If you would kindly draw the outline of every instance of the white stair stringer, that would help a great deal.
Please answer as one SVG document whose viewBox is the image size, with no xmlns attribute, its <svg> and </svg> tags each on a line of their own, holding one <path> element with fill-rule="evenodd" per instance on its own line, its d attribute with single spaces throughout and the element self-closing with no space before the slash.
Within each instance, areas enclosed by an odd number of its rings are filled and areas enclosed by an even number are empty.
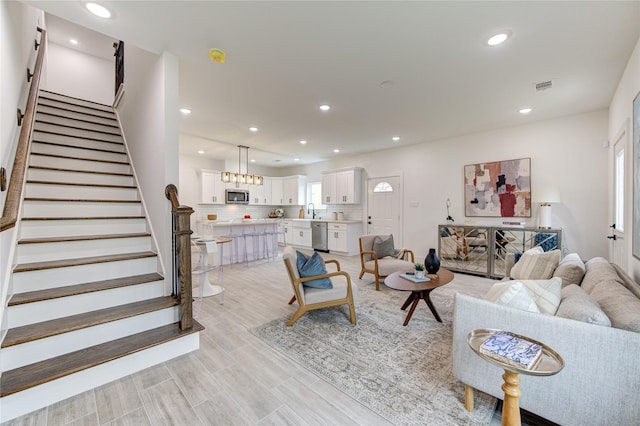
<svg viewBox="0 0 640 426">
<path fill-rule="evenodd" d="M 157 327 L 174 323 L 179 320 L 179 313 L 178 306 L 143 314 L 97 325 L 20 344 L 7 347 L 2 349 L 3 354 L 0 364 L 2 372 L 57 356 L 65 354 L 120 338 L 152 329 Z"/>
<path fill-rule="evenodd" d="M 75 373 L 11 395 L 0 398 L 0 421 L 7 421 L 55 403 L 145 369 L 199 349 L 199 333 L 193 333 L 179 339 L 169 341 L 146 350 L 137 352 L 124 358 L 119 358 L 92 368 Z"/>
</svg>

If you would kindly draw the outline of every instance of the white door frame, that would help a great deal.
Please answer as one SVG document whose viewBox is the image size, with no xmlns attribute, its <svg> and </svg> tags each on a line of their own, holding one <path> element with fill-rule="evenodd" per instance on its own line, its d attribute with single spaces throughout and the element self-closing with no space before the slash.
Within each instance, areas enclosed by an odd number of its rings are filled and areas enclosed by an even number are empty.
<svg viewBox="0 0 640 426">
<path fill-rule="evenodd" d="M 628 256 L 632 249 L 631 233 L 632 203 L 633 194 L 632 189 L 633 183 L 632 179 L 633 173 L 633 156 L 629 126 L 630 120 L 626 119 L 614 139 L 611 148 L 610 162 L 611 168 L 610 202 L 609 229 L 608 237 L 615 236 L 615 239 L 610 239 L 609 250 L 609 260 L 619 265 L 623 270 L 627 271 L 628 260 Z M 623 224 L 616 224 L 615 230 L 613 226 L 616 222 L 616 169 L 617 153 L 620 149 L 624 149 L 624 189 Z"/>
<path fill-rule="evenodd" d="M 368 234 L 369 200 L 369 181 L 375 179 L 396 178 L 400 181 L 399 196 L 399 204 L 398 208 L 399 220 L 399 238 L 394 237 L 396 247 L 404 247 L 404 174 L 401 172 L 397 173 L 391 173 L 379 176 L 367 176 L 365 187 L 365 198 L 364 203 L 365 203 L 364 229 L 363 227 L 364 234 Z"/>
</svg>

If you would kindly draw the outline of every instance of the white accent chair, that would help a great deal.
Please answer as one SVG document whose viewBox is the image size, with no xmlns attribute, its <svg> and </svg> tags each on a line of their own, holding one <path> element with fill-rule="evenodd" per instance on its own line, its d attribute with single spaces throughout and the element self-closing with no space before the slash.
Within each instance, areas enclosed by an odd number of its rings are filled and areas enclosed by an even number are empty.
<svg viewBox="0 0 640 426">
<path fill-rule="evenodd" d="M 378 235 L 364 235 L 359 238 L 359 245 L 361 265 L 361 270 L 359 278 L 361 279 L 366 272 L 375 275 L 376 291 L 379 291 L 379 281 L 385 278 L 394 272 L 401 271 L 406 271 L 413 270 L 415 261 L 414 254 L 411 250 L 405 249 L 397 249 L 397 256 L 387 256 L 379 258 L 374 248 L 374 241 Z M 380 236 L 385 238 L 388 236 Z"/>
<path fill-rule="evenodd" d="M 340 263 L 336 260 L 325 260 L 325 264 L 331 263 L 336 265 L 337 271 L 315 276 L 301 278 L 298 272 L 296 250 L 289 246 L 286 246 L 283 252 L 283 258 L 293 289 L 294 295 L 288 304 L 293 304 L 297 299 L 299 307 L 288 322 L 286 326 L 291 326 L 303 315 L 307 312 L 313 310 L 342 305 L 348 305 L 350 313 L 350 323 L 356 324 L 355 302 L 357 301 L 357 287 L 352 285 L 350 277 L 348 273 L 340 270 Z M 324 289 L 303 286 L 304 282 L 325 277 L 331 280 L 333 288 L 329 289 Z"/>
</svg>

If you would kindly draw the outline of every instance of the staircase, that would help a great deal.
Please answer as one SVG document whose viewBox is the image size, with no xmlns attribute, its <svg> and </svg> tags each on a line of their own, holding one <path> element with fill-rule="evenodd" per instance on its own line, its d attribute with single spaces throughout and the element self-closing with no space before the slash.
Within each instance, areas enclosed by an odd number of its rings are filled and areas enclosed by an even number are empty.
<svg viewBox="0 0 640 426">
<path fill-rule="evenodd" d="M 200 325 L 195 322 L 193 329 L 181 331 L 178 325 L 179 307 L 159 271 L 160 265 L 117 120 L 111 107 L 48 92 L 40 91 L 14 262 L 12 292 L 3 329 L 7 329 L 0 351 L 0 421 L 8 420 L 117 379 L 198 348 Z"/>
</svg>

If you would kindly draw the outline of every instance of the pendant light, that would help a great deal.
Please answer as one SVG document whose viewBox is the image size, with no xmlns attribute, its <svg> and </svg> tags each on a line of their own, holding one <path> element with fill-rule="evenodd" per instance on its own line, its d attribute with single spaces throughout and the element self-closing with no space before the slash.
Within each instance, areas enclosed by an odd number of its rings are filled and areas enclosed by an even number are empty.
<svg viewBox="0 0 640 426">
<path fill-rule="evenodd" d="M 238 188 L 241 184 L 256 185 L 263 185 L 263 178 L 259 175 L 250 174 L 248 168 L 249 164 L 248 157 L 249 146 L 238 145 L 238 169 L 237 173 L 228 171 L 223 172 L 221 178 L 224 183 L 234 183 Z M 245 155 L 245 164 L 244 171 L 243 173 L 242 160 L 242 153 L 244 149 Z"/>
</svg>

